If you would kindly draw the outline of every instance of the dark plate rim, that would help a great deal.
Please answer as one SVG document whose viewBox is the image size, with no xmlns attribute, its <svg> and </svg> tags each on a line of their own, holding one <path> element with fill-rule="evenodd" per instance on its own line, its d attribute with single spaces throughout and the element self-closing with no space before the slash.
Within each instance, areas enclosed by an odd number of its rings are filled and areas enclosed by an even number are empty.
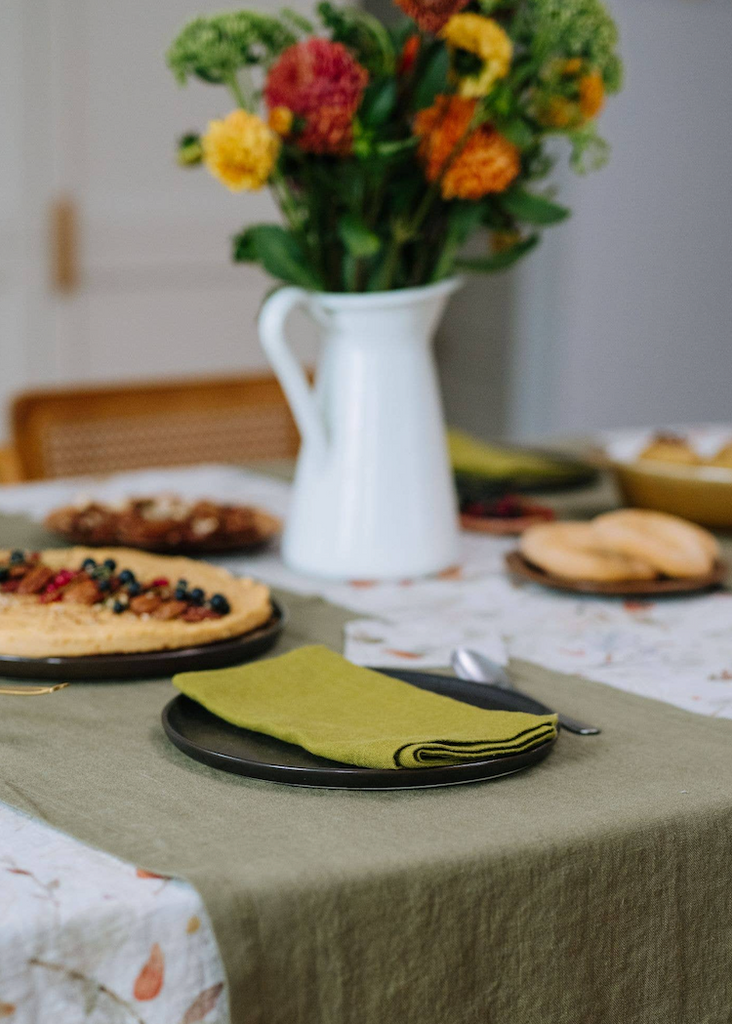
<svg viewBox="0 0 732 1024">
<path fill-rule="evenodd" d="M 51 667 L 71 670 L 75 667 L 95 665 L 104 668 L 112 668 L 119 665 L 133 667 L 141 662 L 160 661 L 172 659 L 182 660 L 207 653 L 214 653 L 239 646 L 244 642 L 255 641 L 273 634 L 278 635 L 287 625 L 289 618 L 286 608 L 270 595 L 273 614 L 267 622 L 249 632 L 210 643 L 188 647 L 116 654 L 107 654 L 76 656 L 55 656 L 39 658 L 0 654 L 0 670 L 5 666 Z"/>
<path fill-rule="evenodd" d="M 247 777 L 293 786 L 339 789 L 403 789 L 432 788 L 493 779 L 516 773 L 541 761 L 550 753 L 557 741 L 558 735 L 525 752 L 457 764 L 415 769 L 374 769 L 335 762 L 317 767 L 295 766 L 239 757 L 203 748 L 180 733 L 171 722 L 171 716 L 178 707 L 197 703 L 183 694 L 177 694 L 164 707 L 161 714 L 162 725 L 168 739 L 185 754 L 200 763 Z M 505 699 L 505 692 L 488 684 L 471 684 L 482 690 L 488 689 Z M 399 670 L 399 678 L 426 674 Z M 553 713 L 538 701 L 531 701 L 547 713 Z M 390 674 L 383 667 L 375 670 Z M 283 741 L 273 740 L 286 746 Z"/>
<path fill-rule="evenodd" d="M 722 560 L 717 560 L 712 570 L 703 577 L 646 581 L 625 581 L 602 583 L 590 581 L 572 581 L 549 573 L 530 563 L 517 549 L 505 555 L 505 564 L 507 569 L 514 577 L 536 583 L 549 588 L 569 592 L 599 596 L 634 597 L 651 597 L 689 594 L 711 589 L 723 583 L 728 570 L 727 564 Z"/>
</svg>

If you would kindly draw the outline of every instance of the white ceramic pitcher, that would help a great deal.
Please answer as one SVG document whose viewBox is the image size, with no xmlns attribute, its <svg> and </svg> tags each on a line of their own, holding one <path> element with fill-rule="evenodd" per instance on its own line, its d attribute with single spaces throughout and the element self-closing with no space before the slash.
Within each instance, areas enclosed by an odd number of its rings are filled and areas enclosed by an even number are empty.
<svg viewBox="0 0 732 1024">
<path fill-rule="evenodd" d="M 290 286 L 277 291 L 264 303 L 259 320 L 261 342 L 286 394 L 302 437 L 291 508 L 283 540 L 283 557 L 290 568 L 303 573 L 335 579 L 385 580 L 425 575 L 454 565 L 458 554 L 457 508 L 454 486 L 447 453 L 442 408 L 432 350 L 432 337 L 448 297 L 461 285 L 457 278 L 428 286 L 369 294 L 314 293 Z M 295 306 L 303 306 L 323 329 L 323 343 L 314 390 L 286 341 L 285 326 L 288 315 Z"/>
</svg>

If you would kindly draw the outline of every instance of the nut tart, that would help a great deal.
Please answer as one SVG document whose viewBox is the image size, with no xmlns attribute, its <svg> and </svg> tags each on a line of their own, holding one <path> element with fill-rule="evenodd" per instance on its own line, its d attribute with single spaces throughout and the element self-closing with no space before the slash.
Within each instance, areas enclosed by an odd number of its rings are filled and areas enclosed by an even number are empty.
<svg viewBox="0 0 732 1024">
<path fill-rule="evenodd" d="M 102 549 L 77 547 L 34 552 L 0 550 L 0 654 L 31 658 L 70 657 L 172 650 L 207 644 L 243 635 L 265 624 L 273 614 L 268 587 L 247 578 L 237 578 L 221 568 L 184 558 L 161 556 L 124 548 Z"/>
<path fill-rule="evenodd" d="M 99 546 L 129 546 L 144 550 L 173 554 L 201 554 L 259 547 L 272 540 L 281 531 L 281 521 L 264 510 L 251 506 L 223 504 L 208 500 L 188 501 L 175 494 L 160 494 L 155 496 L 130 498 L 110 504 L 81 497 L 72 504 L 60 507 L 50 512 L 45 521 L 46 527 L 69 543 Z"/>
</svg>

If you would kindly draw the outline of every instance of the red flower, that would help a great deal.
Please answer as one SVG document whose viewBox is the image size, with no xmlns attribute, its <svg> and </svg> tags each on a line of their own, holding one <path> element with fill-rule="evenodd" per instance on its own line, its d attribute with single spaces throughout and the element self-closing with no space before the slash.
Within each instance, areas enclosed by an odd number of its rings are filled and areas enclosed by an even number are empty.
<svg viewBox="0 0 732 1024">
<path fill-rule="evenodd" d="M 346 156 L 351 153 L 353 134 L 353 116 L 350 111 L 331 106 L 318 109 L 308 116 L 304 127 L 296 139 L 298 145 L 306 152 Z"/>
<path fill-rule="evenodd" d="M 345 45 L 318 38 L 314 38 L 294 45 L 285 50 L 270 70 L 264 90 L 265 99 L 269 108 L 285 107 L 304 120 L 304 127 L 296 137 L 298 144 L 307 151 L 342 155 L 349 152 L 351 147 L 353 117 L 360 103 L 369 74 L 353 57 Z"/>
</svg>

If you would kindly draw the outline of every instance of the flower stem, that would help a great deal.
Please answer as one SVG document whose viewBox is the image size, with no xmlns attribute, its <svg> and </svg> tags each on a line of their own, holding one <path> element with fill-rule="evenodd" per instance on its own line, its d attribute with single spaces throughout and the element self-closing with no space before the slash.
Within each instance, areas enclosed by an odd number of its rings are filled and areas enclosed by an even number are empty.
<svg viewBox="0 0 732 1024">
<path fill-rule="evenodd" d="M 233 72 L 226 80 L 226 84 L 229 88 L 238 106 L 251 113 L 253 104 L 250 97 L 245 96 L 240 84 Z"/>
</svg>

